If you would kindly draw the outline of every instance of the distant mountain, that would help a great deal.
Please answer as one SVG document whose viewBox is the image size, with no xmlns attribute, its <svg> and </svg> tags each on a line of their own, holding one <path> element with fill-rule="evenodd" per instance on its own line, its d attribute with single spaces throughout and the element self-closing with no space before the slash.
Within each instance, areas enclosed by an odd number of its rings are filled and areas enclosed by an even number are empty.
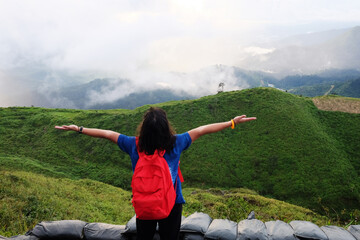
<svg viewBox="0 0 360 240">
<path fill-rule="evenodd" d="M 331 69 L 323 71 L 316 75 L 295 75 L 287 76 L 279 80 L 273 74 L 259 71 L 251 71 L 232 66 L 220 65 L 215 65 L 200 70 L 194 73 L 174 73 L 179 81 L 188 81 L 190 78 L 199 83 L 194 83 L 194 88 L 199 87 L 199 90 L 186 88 L 182 89 L 175 89 L 168 86 L 153 86 L 149 89 L 143 88 L 138 88 L 130 79 L 116 78 L 99 78 L 84 84 L 79 84 L 51 90 L 51 88 L 46 91 L 36 92 L 32 94 L 33 99 L 31 104 L 35 106 L 54 108 L 93 109 L 133 109 L 137 107 L 149 104 L 154 104 L 169 101 L 194 99 L 202 96 L 216 93 L 216 88 L 221 81 L 225 83 L 224 91 L 266 86 L 272 86 L 306 96 L 316 96 L 321 95 L 329 89 L 331 84 L 343 83 L 360 77 L 360 71 L 352 69 L 340 70 L 342 69 Z M 316 88 L 306 88 L 306 87 L 318 85 Z M 353 98 L 360 94 L 351 94 Z M 345 95 L 348 91 L 342 91 Z"/>
<path fill-rule="evenodd" d="M 330 84 L 338 83 L 342 83 L 351 80 L 353 80 L 360 77 L 360 71 L 352 70 L 353 69 L 345 70 L 338 70 L 333 69 L 325 71 L 318 74 L 306 75 L 295 75 L 287 76 L 275 83 L 276 87 L 288 90 L 292 88 L 300 87 L 311 86 L 319 84 L 324 84 L 332 83 Z"/>
<path fill-rule="evenodd" d="M 127 85 L 130 80 L 122 79 L 103 78 L 105 79 L 96 79 L 87 83 L 69 87 L 61 88 L 60 90 L 49 92 L 45 94 L 41 93 L 36 93 L 35 105 L 44 107 L 59 108 L 91 109 L 117 109 L 121 108 L 126 109 L 133 109 L 142 105 L 151 104 L 174 100 L 191 99 L 196 98 L 184 92 L 176 93 L 170 89 L 160 89 L 145 91 L 133 92 L 122 97 L 120 96 L 125 94 L 121 90 L 127 91 Z M 118 90 L 120 98 L 114 97 L 111 101 L 102 100 L 110 94 L 114 94 Z"/>
<path fill-rule="evenodd" d="M 333 39 L 345 33 L 352 29 L 346 28 L 348 29 L 338 29 L 319 32 L 314 32 L 305 34 L 301 34 L 288 37 L 272 43 L 270 43 L 268 47 L 272 47 L 279 48 L 286 46 L 300 46 L 302 47 L 316 45 L 321 44 L 326 42 L 330 39 Z"/>
<path fill-rule="evenodd" d="M 176 93 L 169 89 L 156 89 L 158 90 L 147 91 L 136 93 L 132 93 L 127 96 L 108 103 L 100 103 L 91 105 L 86 107 L 86 109 L 120 109 L 118 108 L 125 109 L 133 109 L 144 105 L 160 103 L 169 101 L 194 99 L 197 97 L 187 94 L 186 92 Z"/>
<path fill-rule="evenodd" d="M 294 38 L 287 41 L 282 41 L 281 44 L 273 44 L 274 50 L 266 54 L 256 55 L 251 56 L 245 59 L 242 64 L 245 68 L 270 71 L 283 77 L 287 75 L 302 74 L 315 74 L 327 69 L 360 69 L 360 26 L 358 26 L 347 30 L 343 30 L 313 34 L 306 37 L 300 37 L 297 43 Z"/>
<path fill-rule="evenodd" d="M 325 94 L 336 94 L 347 97 L 353 97 L 360 98 L 360 87 L 358 87 L 358 83 L 360 80 L 360 71 L 352 69 L 343 70 L 335 69 L 330 69 L 315 75 L 297 75 L 287 76 L 276 82 L 274 86 L 278 88 L 283 89 L 291 93 L 310 97 L 321 96 Z"/>
<path fill-rule="evenodd" d="M 360 98 L 360 78 L 357 78 L 359 79 L 344 81 L 346 82 L 340 82 L 326 83 L 310 85 L 306 86 L 296 87 L 289 90 L 287 91 L 294 94 L 306 96 L 310 97 L 321 96 L 327 93 L 328 94 L 338 95 L 348 97 Z"/>
<path fill-rule="evenodd" d="M 33 92 L 35 106 L 54 108 L 95 109 L 131 109 L 148 104 L 154 104 L 168 101 L 193 99 L 210 94 L 215 94 L 219 83 L 223 82 L 225 85 L 224 89 L 225 91 L 264 86 L 275 83 L 277 80 L 268 73 L 257 71 L 249 71 L 232 66 L 220 65 L 215 65 L 200 70 L 193 73 L 173 73 L 179 81 L 184 80 L 192 79 L 199 82 L 196 86 L 201 88 L 197 94 L 192 88 L 188 91 L 185 89 L 175 89 L 170 87 L 154 86 L 150 89 L 141 88 L 136 90 L 137 86 L 133 84 L 131 80 L 118 78 L 110 78 L 96 79 L 88 83 L 65 87 L 57 90 L 42 92 Z"/>
<path fill-rule="evenodd" d="M 358 79 L 350 81 L 345 82 L 345 83 L 340 85 L 333 89 L 335 90 L 329 94 L 337 94 L 343 96 L 360 98 L 360 78 L 358 78 Z"/>
<path fill-rule="evenodd" d="M 194 99 L 202 95 L 192 94 L 195 92 L 165 87 L 153 87 L 153 89 L 136 89 L 129 79 L 113 78 L 105 78 L 101 79 L 96 79 L 87 83 L 66 87 L 51 91 L 33 93 L 35 106 L 55 108 L 92 109 L 133 109 L 137 107 L 149 104 L 154 104 L 169 101 Z M 322 72 L 317 75 L 297 75 L 287 76 L 279 80 L 269 73 L 258 71 L 251 71 L 231 66 L 221 65 L 216 65 L 201 70 L 192 76 L 189 74 L 181 74 L 180 79 L 186 79 L 191 78 L 197 81 L 197 77 L 201 78 L 212 75 L 213 79 L 207 81 L 212 87 L 208 84 L 203 86 L 203 92 L 211 93 L 210 88 L 214 89 L 212 94 L 216 93 L 216 87 L 222 80 L 225 84 L 225 91 L 233 90 L 232 88 L 238 89 L 251 88 L 265 86 L 272 86 L 289 91 L 296 94 L 301 94 L 305 96 L 315 96 L 322 95 L 329 89 L 332 84 L 341 84 L 360 77 L 360 71 L 350 69 L 346 70 L 330 69 Z M 360 92 L 349 95 L 349 91 L 340 91 L 345 96 L 357 97 Z M 358 91 L 353 88 L 353 92 Z"/>
</svg>

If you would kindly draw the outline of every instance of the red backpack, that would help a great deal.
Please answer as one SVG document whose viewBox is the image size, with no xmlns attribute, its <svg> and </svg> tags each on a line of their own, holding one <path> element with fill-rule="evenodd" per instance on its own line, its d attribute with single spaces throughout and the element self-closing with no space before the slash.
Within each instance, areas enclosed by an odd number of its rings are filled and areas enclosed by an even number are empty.
<svg viewBox="0 0 360 240">
<path fill-rule="evenodd" d="M 144 220 L 156 220 L 168 217 L 175 203 L 176 194 L 170 173 L 169 167 L 164 157 L 165 151 L 161 151 L 155 150 L 154 155 L 147 155 L 143 152 L 138 151 L 139 157 L 138 162 L 137 162 L 131 184 L 133 196 L 132 201 L 137 218 Z M 182 179 L 180 168 L 178 170 L 180 178 Z M 138 139 L 136 139 L 136 146 L 138 143 Z M 176 180 L 175 184 L 177 184 Z"/>
</svg>

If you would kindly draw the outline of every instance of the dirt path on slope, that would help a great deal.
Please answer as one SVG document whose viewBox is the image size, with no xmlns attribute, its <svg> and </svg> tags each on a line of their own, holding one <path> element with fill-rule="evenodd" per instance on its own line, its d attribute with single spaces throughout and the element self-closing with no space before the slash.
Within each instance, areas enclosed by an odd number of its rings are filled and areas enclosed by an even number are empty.
<svg viewBox="0 0 360 240">
<path fill-rule="evenodd" d="M 331 85 L 330 91 L 329 89 L 324 95 L 325 97 L 327 95 L 333 90 L 334 86 L 335 85 Z"/>
</svg>

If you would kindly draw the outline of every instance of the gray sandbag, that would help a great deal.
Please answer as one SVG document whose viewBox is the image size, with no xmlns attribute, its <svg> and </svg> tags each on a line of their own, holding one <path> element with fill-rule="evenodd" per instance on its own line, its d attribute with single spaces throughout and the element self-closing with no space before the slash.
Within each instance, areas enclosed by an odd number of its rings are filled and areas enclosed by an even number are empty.
<svg viewBox="0 0 360 240">
<path fill-rule="evenodd" d="M 196 232 L 197 233 L 205 234 L 212 220 L 210 216 L 207 214 L 203 213 L 195 212 L 183 220 L 181 224 L 180 232 L 184 232 L 192 233 Z"/>
<path fill-rule="evenodd" d="M 315 224 L 311 222 L 307 221 L 300 221 L 296 220 L 290 222 L 291 227 L 294 229 L 294 235 L 299 238 L 301 239 L 305 239 L 324 240 L 328 240 L 328 238 L 326 234 Z"/>
<path fill-rule="evenodd" d="M 353 225 L 349 226 L 347 230 L 358 240 L 360 240 L 360 225 Z"/>
<path fill-rule="evenodd" d="M 237 234 L 237 223 L 229 220 L 223 219 L 214 219 L 211 223 L 206 233 L 205 234 L 205 239 L 230 240 L 236 240 Z"/>
<path fill-rule="evenodd" d="M 185 240 L 204 240 L 204 235 L 200 233 L 185 233 L 181 235 L 180 238 L 180 239 Z"/>
<path fill-rule="evenodd" d="M 265 226 L 266 226 L 269 238 L 273 239 L 274 240 L 296 240 L 296 239 L 294 235 L 294 231 L 292 227 L 288 224 L 282 221 L 278 220 L 274 221 L 271 221 L 265 222 Z"/>
<path fill-rule="evenodd" d="M 137 230 L 136 229 L 136 215 L 134 215 L 127 223 L 125 228 L 124 235 L 125 235 L 129 238 L 127 239 L 136 239 Z"/>
<path fill-rule="evenodd" d="M 322 226 L 321 228 L 327 236 L 329 240 L 356 240 L 356 239 L 351 233 L 347 231 L 343 228 L 336 226 Z"/>
<path fill-rule="evenodd" d="M 127 223 L 125 227 L 125 231 L 123 233 L 124 236 L 126 236 L 126 239 L 132 240 L 136 240 L 137 231 L 136 226 L 136 215 L 134 215 Z M 156 232 L 153 238 L 153 240 L 160 240 L 160 237 L 158 231 L 158 224 L 156 230 Z"/>
<path fill-rule="evenodd" d="M 78 240 L 82 240 L 84 236 L 82 231 L 87 223 L 79 220 L 62 220 L 60 221 L 47 221 L 41 222 L 35 226 L 31 232 L 31 234 L 41 239 L 50 239 L 48 240 L 54 239 Z"/>
<path fill-rule="evenodd" d="M 126 239 L 124 235 L 123 234 L 125 231 L 126 226 L 124 225 L 115 225 L 103 223 L 88 223 L 84 228 L 84 233 L 85 239 L 90 240 L 124 240 Z"/>
<path fill-rule="evenodd" d="M 135 215 L 127 222 L 125 230 L 125 233 L 135 233 L 136 235 L 136 215 Z"/>
<path fill-rule="evenodd" d="M 0 239 L 13 240 L 36 240 L 40 239 L 35 236 L 26 234 L 25 235 L 21 235 L 13 236 L 9 238 L 5 238 L 4 236 L 2 239 L 0 235 Z"/>
<path fill-rule="evenodd" d="M 238 233 L 237 240 L 269 240 L 268 234 L 267 231 L 265 224 L 261 221 L 256 219 L 252 219 L 250 220 L 246 219 L 241 221 L 238 224 Z"/>
</svg>

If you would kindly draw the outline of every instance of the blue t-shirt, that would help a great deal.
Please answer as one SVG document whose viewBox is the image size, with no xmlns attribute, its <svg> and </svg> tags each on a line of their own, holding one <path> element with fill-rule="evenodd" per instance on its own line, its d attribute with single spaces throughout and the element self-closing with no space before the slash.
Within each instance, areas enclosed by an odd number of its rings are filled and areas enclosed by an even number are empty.
<svg viewBox="0 0 360 240">
<path fill-rule="evenodd" d="M 176 141 L 173 150 L 170 152 L 165 152 L 164 157 L 168 164 L 172 179 L 174 185 L 177 177 L 177 182 L 176 193 L 177 195 L 175 203 L 185 203 L 182 193 L 181 183 L 178 174 L 178 169 L 180 158 L 181 153 L 185 150 L 191 145 L 192 141 L 190 136 L 187 132 L 185 133 L 176 135 Z M 132 170 L 134 171 L 137 162 L 139 158 L 136 145 L 136 137 L 132 136 L 127 136 L 120 133 L 117 143 L 120 149 L 129 154 L 132 164 Z"/>
</svg>

